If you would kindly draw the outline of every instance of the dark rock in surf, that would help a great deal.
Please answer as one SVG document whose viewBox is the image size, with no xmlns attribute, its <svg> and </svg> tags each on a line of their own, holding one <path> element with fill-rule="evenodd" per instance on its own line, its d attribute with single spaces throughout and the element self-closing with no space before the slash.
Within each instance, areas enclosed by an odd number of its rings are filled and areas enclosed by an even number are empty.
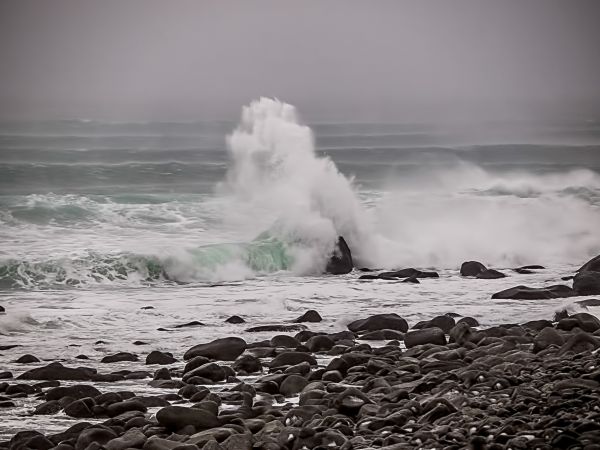
<svg viewBox="0 0 600 450">
<path fill-rule="evenodd" d="M 46 366 L 32 369 L 20 375 L 17 379 L 32 380 L 59 380 L 82 381 L 86 381 L 91 380 L 95 373 L 94 369 L 82 368 L 71 368 L 63 366 L 60 362 L 54 362 Z"/>
<path fill-rule="evenodd" d="M 120 352 L 115 354 L 106 356 L 99 362 L 104 363 L 127 362 L 138 361 L 138 356 L 132 353 L 126 352 Z"/>
<path fill-rule="evenodd" d="M 378 277 L 383 279 L 404 278 L 438 278 L 439 274 L 434 271 L 423 271 L 413 268 L 402 269 L 393 271 L 389 271 L 378 274 Z"/>
<path fill-rule="evenodd" d="M 419 330 L 411 331 L 405 334 L 404 338 L 404 342 L 407 348 L 411 348 L 418 345 L 428 344 L 443 345 L 447 344 L 446 338 L 443 330 L 439 328 L 435 327 L 427 328 Z"/>
<path fill-rule="evenodd" d="M 343 237 L 339 235 L 334 251 L 327 264 L 325 271 L 327 273 L 335 275 L 345 274 L 351 272 L 354 266 L 352 258 L 351 251 Z"/>
<path fill-rule="evenodd" d="M 5 309 L 4 307 L 0 305 L 0 313 L 5 313 Z"/>
<path fill-rule="evenodd" d="M 205 324 L 199 321 L 192 321 L 187 323 L 175 325 L 173 328 L 180 329 L 178 328 L 183 328 L 199 326 L 205 326 Z"/>
<path fill-rule="evenodd" d="M 165 365 L 171 364 L 177 361 L 177 359 L 173 357 L 172 353 L 167 353 L 159 351 L 153 351 L 147 355 L 146 360 L 146 365 L 150 365 L 154 364 Z"/>
<path fill-rule="evenodd" d="M 72 385 L 74 386 L 62 387 L 57 387 L 50 389 L 45 393 L 45 397 L 47 401 L 58 400 L 64 397 L 70 397 L 75 399 L 79 399 L 87 397 L 91 397 L 92 398 L 101 395 L 101 392 L 96 388 L 94 386 L 82 384 Z"/>
<path fill-rule="evenodd" d="M 318 312 L 314 310 L 309 310 L 306 312 L 301 316 L 292 321 L 298 323 L 307 322 L 311 322 L 313 323 L 322 321 L 322 318 Z"/>
<path fill-rule="evenodd" d="M 32 355 L 28 354 L 27 354 L 18 358 L 14 363 L 25 364 L 40 362 L 40 360 L 36 357 Z"/>
<path fill-rule="evenodd" d="M 494 269 L 486 269 L 476 275 L 476 278 L 481 279 L 497 279 L 506 277 L 507 276 L 503 273 Z"/>
<path fill-rule="evenodd" d="M 492 295 L 492 299 L 519 299 L 528 300 L 543 299 L 564 298 L 571 297 L 576 295 L 575 291 L 569 287 L 564 285 L 554 285 L 542 288 L 533 288 L 521 285 L 498 292 Z"/>
<path fill-rule="evenodd" d="M 481 263 L 477 261 L 469 261 L 462 263 L 460 270 L 460 276 L 471 276 L 475 277 L 480 273 L 488 269 L 487 267 Z"/>
<path fill-rule="evenodd" d="M 577 295 L 587 296 L 588 295 L 596 295 L 600 294 L 600 272 L 588 270 L 586 271 L 582 271 L 576 274 L 573 279 L 573 288 Z"/>
<path fill-rule="evenodd" d="M 241 324 L 246 322 L 244 319 L 239 316 L 235 315 L 232 316 L 225 320 L 226 323 L 235 324 Z"/>
<path fill-rule="evenodd" d="M 244 331 L 248 332 L 292 332 L 305 330 L 307 327 L 299 324 L 295 325 L 275 324 L 277 325 L 265 325 L 253 327 L 249 328 Z"/>
<path fill-rule="evenodd" d="M 13 376 L 12 372 L 8 371 L 4 371 L 0 372 L 0 379 L 8 379 L 13 378 Z"/>
<path fill-rule="evenodd" d="M 215 340 L 209 343 L 196 345 L 185 352 L 184 357 L 186 361 L 197 356 L 203 356 L 211 359 L 229 361 L 233 361 L 247 349 L 247 343 L 242 339 L 237 337 L 228 337 Z"/>
<path fill-rule="evenodd" d="M 600 272 L 600 255 L 598 255 L 587 262 L 577 270 L 577 272 L 581 272 L 590 271 Z"/>
<path fill-rule="evenodd" d="M 583 299 L 585 300 L 576 301 L 575 303 L 585 307 L 592 306 L 592 307 L 596 306 L 600 306 L 600 299 Z"/>
<path fill-rule="evenodd" d="M 386 329 L 390 329 L 403 332 L 404 334 L 408 329 L 408 324 L 405 319 L 394 313 L 382 314 L 371 316 L 365 319 L 357 320 L 348 324 L 348 329 L 353 332 L 374 331 Z"/>
</svg>

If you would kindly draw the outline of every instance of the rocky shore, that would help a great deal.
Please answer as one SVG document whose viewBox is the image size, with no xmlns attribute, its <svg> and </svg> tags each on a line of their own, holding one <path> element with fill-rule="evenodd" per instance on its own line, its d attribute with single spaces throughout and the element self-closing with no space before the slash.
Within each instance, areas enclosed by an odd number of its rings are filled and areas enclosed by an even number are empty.
<svg viewBox="0 0 600 450">
<path fill-rule="evenodd" d="M 17 399 L 32 399 L 31 415 L 70 417 L 73 425 L 56 434 L 26 428 L 0 444 L 0 450 L 111 450 L 142 449 L 146 450 L 343 449 L 600 449 L 600 319 L 584 312 L 569 315 L 565 310 L 547 319 L 482 328 L 476 319 L 449 313 L 411 324 L 398 314 L 377 314 L 349 323 L 346 330 L 330 333 L 310 331 L 322 318 L 318 311 L 310 310 L 293 321 L 268 326 L 246 323 L 243 317 L 231 316 L 226 322 L 240 327 L 240 333 L 271 332 L 271 339 L 250 343 L 236 335 L 198 344 L 181 354 L 153 350 L 143 354 L 120 352 L 105 356 L 100 362 L 103 370 L 86 365 L 87 355 L 78 355 L 81 365 L 40 362 L 36 355 L 22 354 L 16 361 L 24 370 L 13 373 L 0 369 L 0 415 L 14 407 Z M 599 257 L 577 271 L 573 288 L 595 293 Z M 413 282 L 434 277 L 436 273 L 407 269 L 366 276 L 364 280 L 409 278 Z M 467 262 L 460 275 L 486 278 L 499 273 L 476 262 Z M 129 380 L 142 380 L 149 388 L 142 396 L 127 389 Z M 111 370 L 111 365 L 145 362 L 146 370 Z M 530 298 L 554 298 L 532 292 L 520 285 L 513 290 Z M 587 299 L 579 303 L 592 306 L 600 304 L 599 300 Z M 515 270 L 540 270 L 541 266 L 527 266 Z"/>
<path fill-rule="evenodd" d="M 154 351 L 145 356 L 148 366 L 169 365 L 155 370 L 148 385 L 173 393 L 141 397 L 127 391 L 100 392 L 94 382 L 118 382 L 133 377 L 148 377 L 150 373 L 121 372 L 101 373 L 87 367 L 66 367 L 57 362 L 28 370 L 14 378 L 11 373 L 0 373 L 0 408 L 11 408 L 15 397 L 34 396 L 39 402 L 32 414 L 64 414 L 80 420 L 62 433 L 44 435 L 36 430 L 22 431 L 0 445 L 0 449 L 121 450 L 131 448 L 158 450 L 376 448 L 401 449 L 423 448 L 456 449 L 600 449 L 600 321 L 588 313 L 578 313 L 556 321 L 544 320 L 479 329 L 476 319 L 462 318 L 457 323 L 450 313 L 410 326 L 397 314 L 376 315 L 350 323 L 347 331 L 330 334 L 317 334 L 305 329 L 293 336 L 276 333 L 271 340 L 249 344 L 236 336 L 190 347 L 181 363 L 170 354 Z M 137 355 L 122 353 L 107 358 L 106 364 L 137 359 Z M 296 322 L 321 320 L 317 311 L 310 311 Z M 23 365 L 35 361 L 32 355 L 22 356 Z"/>
</svg>

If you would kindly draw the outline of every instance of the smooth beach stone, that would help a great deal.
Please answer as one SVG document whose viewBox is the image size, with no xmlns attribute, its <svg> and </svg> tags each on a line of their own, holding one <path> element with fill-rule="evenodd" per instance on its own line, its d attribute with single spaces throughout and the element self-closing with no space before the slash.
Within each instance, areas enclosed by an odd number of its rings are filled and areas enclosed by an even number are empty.
<svg viewBox="0 0 600 450">
<path fill-rule="evenodd" d="M 477 261 L 467 261 L 462 263 L 460 270 L 460 276 L 471 276 L 475 277 L 480 273 L 487 270 L 487 267 L 481 263 Z"/>
<path fill-rule="evenodd" d="M 388 314 L 380 314 L 368 317 L 368 318 L 354 321 L 349 324 L 348 329 L 353 332 L 370 331 L 375 331 L 385 329 L 390 329 L 403 332 L 408 331 L 408 324 L 405 319 L 394 313 Z"/>
<path fill-rule="evenodd" d="M 115 354 L 106 356 L 102 358 L 100 362 L 103 363 L 128 362 L 138 361 L 138 356 L 132 353 L 126 352 L 120 352 Z"/>
<path fill-rule="evenodd" d="M 171 353 L 167 353 L 159 351 L 153 351 L 147 355 L 146 360 L 147 365 L 157 364 L 162 365 L 166 365 L 171 364 L 177 361 Z"/>
<path fill-rule="evenodd" d="M 95 372 L 93 369 L 85 368 L 72 368 L 63 366 L 60 362 L 54 362 L 46 366 L 32 369 L 18 376 L 17 379 L 30 380 L 60 380 L 83 381 L 91 380 Z"/>
<path fill-rule="evenodd" d="M 186 361 L 198 356 L 203 356 L 211 359 L 227 361 L 233 361 L 244 352 L 247 347 L 246 343 L 243 339 L 236 337 L 226 337 L 203 344 L 199 344 L 191 348 L 185 352 L 184 357 Z"/>
<path fill-rule="evenodd" d="M 404 342 L 407 348 L 410 348 L 419 345 L 428 344 L 445 345 L 447 344 L 445 335 L 442 329 L 435 327 L 430 328 L 425 328 L 420 330 L 410 331 L 404 335 Z"/>
<path fill-rule="evenodd" d="M 190 371 L 185 373 L 182 379 L 183 382 L 188 382 L 191 378 L 195 377 L 199 377 L 206 378 L 212 381 L 216 382 L 220 381 L 225 380 L 226 376 L 224 368 L 216 363 L 212 362 L 211 363 L 207 363 Z"/>
<path fill-rule="evenodd" d="M 178 430 L 187 425 L 191 425 L 197 428 L 210 428 L 219 426 L 220 423 L 216 416 L 205 410 L 201 409 L 189 408 L 181 406 L 169 406 L 159 410 L 156 414 L 157 422 L 169 429 Z"/>
<path fill-rule="evenodd" d="M 292 336 L 286 335 L 276 335 L 271 338 L 270 343 L 270 347 L 276 347 L 295 348 L 299 346 L 300 342 Z"/>
<path fill-rule="evenodd" d="M 299 352 L 293 352 L 284 352 L 276 356 L 269 364 L 270 368 L 276 367 L 289 366 L 301 363 L 302 362 L 306 362 L 313 366 L 317 365 L 316 359 L 311 355 L 307 353 Z"/>
<path fill-rule="evenodd" d="M 331 349 L 335 344 L 335 343 L 332 339 L 325 335 L 318 335 L 310 338 L 308 340 L 305 344 L 309 351 L 314 352 L 326 351 Z"/>
<path fill-rule="evenodd" d="M 102 394 L 96 387 L 90 385 L 80 384 L 75 385 L 63 387 L 63 386 L 53 388 L 46 391 L 45 396 L 46 400 L 58 400 L 64 397 L 71 397 L 77 399 L 88 397 L 96 397 Z"/>
<path fill-rule="evenodd" d="M 279 389 L 280 393 L 286 397 L 290 397 L 300 393 L 303 389 L 308 383 L 307 379 L 299 375 L 294 374 L 290 374 L 284 379 L 280 385 Z"/>
</svg>

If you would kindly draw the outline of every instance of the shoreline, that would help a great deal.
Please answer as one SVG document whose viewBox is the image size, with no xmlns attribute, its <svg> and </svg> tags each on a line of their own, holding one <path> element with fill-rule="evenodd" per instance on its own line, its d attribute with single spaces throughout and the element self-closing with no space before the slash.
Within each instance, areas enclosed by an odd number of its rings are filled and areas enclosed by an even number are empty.
<svg viewBox="0 0 600 450">
<path fill-rule="evenodd" d="M 187 350 L 185 365 L 163 352 L 152 352 L 149 362 L 170 363 L 165 367 L 147 373 L 118 371 L 99 374 L 92 369 L 61 367 L 55 363 L 33 369 L 0 385 L 1 397 L 8 394 L 35 398 L 38 413 L 55 414 L 62 410 L 76 419 L 74 425 L 62 433 L 21 432 L 1 444 L 0 448 L 82 450 L 87 448 L 169 450 L 183 445 L 206 449 L 394 448 L 565 448 L 596 448 L 592 444 L 600 435 L 600 321 L 587 313 L 579 313 L 556 321 L 541 320 L 476 330 L 477 321 L 440 316 L 409 330 L 405 320 L 393 314 L 374 316 L 348 325 L 353 331 L 324 334 L 301 330 L 293 337 L 274 328 L 272 340 L 248 344 L 240 338 L 228 338 Z M 150 386 L 169 394 L 139 395 L 117 390 L 124 379 L 151 376 Z M 122 363 L 139 358 L 125 352 L 106 359 L 107 369 L 116 361 Z M 115 389 L 101 390 L 94 381 L 111 382 Z M 311 325 L 309 321 L 293 325 L 297 330 Z M 71 377 L 71 382 L 52 381 Z"/>
</svg>

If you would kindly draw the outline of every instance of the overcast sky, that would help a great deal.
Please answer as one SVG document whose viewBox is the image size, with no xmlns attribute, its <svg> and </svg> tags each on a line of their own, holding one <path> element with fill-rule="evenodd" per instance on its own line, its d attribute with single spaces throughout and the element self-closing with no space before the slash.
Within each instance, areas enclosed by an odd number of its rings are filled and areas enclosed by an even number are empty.
<svg viewBox="0 0 600 450">
<path fill-rule="evenodd" d="M 600 109 L 600 0 L 535 0 L 294 1 L 78 0 L 0 0 L 0 118 L 92 118 L 122 120 L 230 119 L 238 116 L 241 105 L 260 96 L 276 96 L 299 107 L 303 116 L 313 120 L 420 120 L 426 117 L 495 117 L 562 113 L 591 113 Z"/>
</svg>

